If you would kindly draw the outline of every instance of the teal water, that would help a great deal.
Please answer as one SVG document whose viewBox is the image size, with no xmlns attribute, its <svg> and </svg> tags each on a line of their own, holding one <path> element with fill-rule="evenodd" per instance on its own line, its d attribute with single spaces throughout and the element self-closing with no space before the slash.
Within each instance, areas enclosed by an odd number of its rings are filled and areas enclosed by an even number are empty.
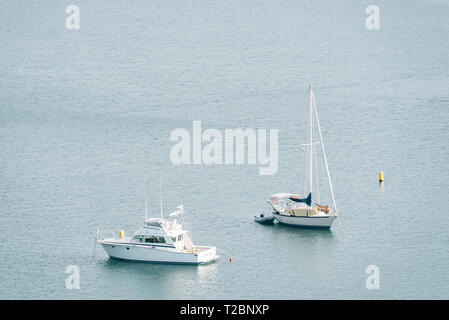
<svg viewBox="0 0 449 320">
<path fill-rule="evenodd" d="M 220 299 L 333 299 L 406 299 L 449 298 L 449 224 L 448 199 L 449 42 L 448 1 L 279 1 L 161 1 L 101 1 L 75 1 L 80 9 L 80 30 L 72 31 L 65 29 L 65 4 L 58 1 L 1 1 L 0 8 L 0 298 L 7 299 Z M 212 244 L 232 255 L 232 263 L 224 253 L 217 263 L 200 267 L 145 264 L 109 260 L 100 246 L 93 257 L 95 227 L 132 232 L 140 227 L 144 217 L 143 195 L 148 188 L 151 215 L 159 214 L 159 173 L 164 179 L 164 211 L 169 212 L 179 204 L 185 204 L 195 244 Z M 314 87 L 342 224 L 337 223 L 331 231 L 307 230 L 277 226 L 268 227 L 253 223 L 253 215 L 268 209 L 265 200 L 274 192 L 303 192 L 304 162 L 298 146 L 306 140 L 308 84 Z M 201 120 L 204 128 L 277 128 L 279 132 L 279 170 L 275 176 L 259 176 L 258 166 L 174 165 L 170 162 L 170 132 L 178 127 L 192 131 L 192 120 Z M 366 30 L 365 7 L 375 3 L 380 9 L 380 30 Z M 76 264 L 80 269 L 80 290 L 65 289 L 65 267 Z M 365 268 L 373 264 L 380 268 L 380 290 L 367 290 Z M 385 174 L 385 187 L 380 189 L 376 176 L 381 169 Z"/>
</svg>

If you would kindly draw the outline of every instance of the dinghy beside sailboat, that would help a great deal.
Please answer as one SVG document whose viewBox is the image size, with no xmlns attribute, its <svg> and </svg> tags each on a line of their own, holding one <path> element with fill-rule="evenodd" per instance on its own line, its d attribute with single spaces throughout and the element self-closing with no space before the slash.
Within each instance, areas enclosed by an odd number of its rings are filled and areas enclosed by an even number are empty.
<svg viewBox="0 0 449 320">
<path fill-rule="evenodd" d="M 256 216 L 254 216 L 256 222 L 260 223 L 261 224 L 272 224 L 274 222 L 275 218 L 272 216 L 266 216 L 265 214 L 261 213 L 260 215 Z"/>
</svg>

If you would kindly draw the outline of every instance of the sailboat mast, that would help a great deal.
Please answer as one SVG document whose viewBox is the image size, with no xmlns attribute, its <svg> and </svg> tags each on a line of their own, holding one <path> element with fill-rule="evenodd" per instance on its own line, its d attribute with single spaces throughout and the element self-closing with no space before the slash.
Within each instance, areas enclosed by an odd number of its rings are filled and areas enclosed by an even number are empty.
<svg viewBox="0 0 449 320">
<path fill-rule="evenodd" d="M 312 193 L 313 179 L 313 175 L 312 177 L 313 171 L 313 140 L 312 136 L 313 132 L 313 96 L 312 87 L 310 84 L 309 89 L 309 162 L 309 192 Z"/>
</svg>

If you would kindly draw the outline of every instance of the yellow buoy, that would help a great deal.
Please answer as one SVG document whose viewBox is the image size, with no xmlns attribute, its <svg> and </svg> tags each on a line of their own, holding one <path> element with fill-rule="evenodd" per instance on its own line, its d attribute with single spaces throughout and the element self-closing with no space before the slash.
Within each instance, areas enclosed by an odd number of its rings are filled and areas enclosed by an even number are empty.
<svg viewBox="0 0 449 320">
<path fill-rule="evenodd" d="M 384 180 L 384 175 L 382 171 L 380 171 L 379 174 L 379 182 L 383 182 Z"/>
<path fill-rule="evenodd" d="M 125 231 L 121 230 L 119 232 L 119 237 L 122 238 L 124 237 L 124 232 Z"/>
</svg>

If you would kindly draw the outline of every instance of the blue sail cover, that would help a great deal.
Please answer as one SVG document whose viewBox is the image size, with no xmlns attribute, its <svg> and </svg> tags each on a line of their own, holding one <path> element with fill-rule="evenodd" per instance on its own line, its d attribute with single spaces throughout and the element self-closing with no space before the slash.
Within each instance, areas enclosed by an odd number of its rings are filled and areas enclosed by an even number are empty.
<svg viewBox="0 0 449 320">
<path fill-rule="evenodd" d="M 302 198 L 297 198 L 289 197 L 290 200 L 297 202 L 303 202 L 310 206 L 311 206 L 312 199 L 312 195 L 310 192 L 307 198 L 300 199 Z"/>
</svg>

